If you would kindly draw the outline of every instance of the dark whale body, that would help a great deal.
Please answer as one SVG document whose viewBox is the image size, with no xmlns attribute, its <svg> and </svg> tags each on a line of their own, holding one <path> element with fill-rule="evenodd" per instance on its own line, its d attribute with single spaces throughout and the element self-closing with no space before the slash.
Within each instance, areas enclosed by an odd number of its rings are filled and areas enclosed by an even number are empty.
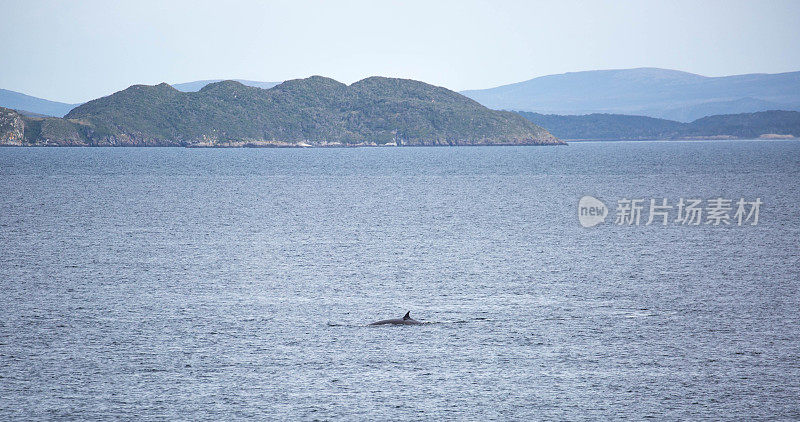
<svg viewBox="0 0 800 422">
<path fill-rule="evenodd" d="M 415 320 L 410 317 L 410 311 L 405 314 L 404 318 L 391 319 L 381 320 L 368 325 L 385 325 L 389 324 L 394 325 L 418 325 L 423 323 Z"/>
</svg>

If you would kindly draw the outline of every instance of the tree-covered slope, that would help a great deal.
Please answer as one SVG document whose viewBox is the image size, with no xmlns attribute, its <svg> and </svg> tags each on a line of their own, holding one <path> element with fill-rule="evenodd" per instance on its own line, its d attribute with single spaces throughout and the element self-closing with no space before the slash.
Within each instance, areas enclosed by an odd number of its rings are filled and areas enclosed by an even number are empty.
<svg viewBox="0 0 800 422">
<path fill-rule="evenodd" d="M 675 139 L 708 138 L 748 138 L 771 137 L 775 135 L 800 137 L 800 112 L 775 110 L 762 112 L 710 116 L 687 123 L 641 116 L 606 114 L 574 115 L 548 115 L 526 112 L 519 112 L 522 116 L 543 127 L 561 139 L 574 140 L 582 139 L 599 140 Z"/>
<path fill-rule="evenodd" d="M 694 121 L 688 124 L 684 136 L 715 136 L 723 134 L 741 138 L 756 138 L 765 135 L 790 135 L 794 137 L 800 137 L 800 112 L 792 111 L 773 110 L 763 112 L 708 116 Z"/>
<path fill-rule="evenodd" d="M 227 79 L 211 79 L 209 80 L 200 80 L 196 81 L 172 84 L 173 87 L 182 92 L 194 92 L 198 91 L 209 84 L 223 81 Z M 237 79 L 233 79 L 245 85 L 265 89 L 269 89 L 279 84 L 279 82 L 268 82 Z"/>
<path fill-rule="evenodd" d="M 65 118 L 86 126 L 86 143 L 97 145 L 193 145 L 203 146 L 226 145 L 352 145 L 397 143 L 407 145 L 490 144 L 556 144 L 561 143 L 545 130 L 514 113 L 489 110 L 476 102 L 450 90 L 411 80 L 374 77 L 357 82 L 349 86 L 328 78 L 316 76 L 310 78 L 287 81 L 267 90 L 247 86 L 234 81 L 224 81 L 207 85 L 197 92 L 181 92 L 166 84 L 151 86 L 137 85 L 109 96 L 88 102 L 72 110 Z"/>
<path fill-rule="evenodd" d="M 611 114 L 570 115 L 553 115 L 528 112 L 519 112 L 522 116 L 543 127 L 547 128 L 550 132 L 563 139 L 660 139 L 677 137 L 683 133 L 684 124 L 674 121 L 643 116 L 638 116 Z"/>
</svg>

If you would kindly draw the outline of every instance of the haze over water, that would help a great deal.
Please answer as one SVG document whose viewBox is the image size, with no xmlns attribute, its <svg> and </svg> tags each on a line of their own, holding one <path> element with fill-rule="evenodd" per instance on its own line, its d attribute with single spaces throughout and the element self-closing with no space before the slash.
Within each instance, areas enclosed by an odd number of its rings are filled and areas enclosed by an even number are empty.
<svg viewBox="0 0 800 422">
<path fill-rule="evenodd" d="M 605 419 L 609 418 L 712 419 L 800 418 L 800 247 L 800 141 L 722 141 L 714 142 L 578 142 L 566 147 L 477 147 L 320 149 L 3 148 L 0 156 L 0 419 L 106 418 L 224 420 L 245 418 L 312 419 Z M 622 198 L 721 198 L 764 201 L 757 226 L 614 226 L 615 200 Z M 584 195 L 596 196 L 611 208 L 607 223 L 588 229 L 577 224 L 577 202 Z M 407 311 L 425 325 L 366 327 L 371 321 L 400 317 Z"/>
</svg>

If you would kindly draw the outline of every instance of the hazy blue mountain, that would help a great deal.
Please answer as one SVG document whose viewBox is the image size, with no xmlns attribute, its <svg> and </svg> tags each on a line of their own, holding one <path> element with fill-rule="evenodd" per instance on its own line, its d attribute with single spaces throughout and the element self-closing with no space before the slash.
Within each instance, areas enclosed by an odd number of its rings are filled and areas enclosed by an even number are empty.
<svg viewBox="0 0 800 422">
<path fill-rule="evenodd" d="M 17 92 L 3 89 L 0 89 L 0 107 L 18 110 L 24 114 L 62 117 L 79 104 L 70 104 L 42 99 Z"/>
<path fill-rule="evenodd" d="M 575 72 L 541 77 L 518 83 L 488 89 L 463 91 L 463 94 L 492 109 L 516 110 L 561 115 L 603 113 L 638 115 L 689 122 L 708 115 L 741 113 L 781 109 L 786 110 L 800 110 L 800 72 L 773 74 L 751 74 L 721 77 L 707 77 L 680 71 L 651 68 Z"/>
<path fill-rule="evenodd" d="M 176 89 L 183 92 L 196 92 L 209 84 L 223 81 L 225 79 L 212 79 L 210 80 L 202 80 L 190 82 L 174 84 L 172 86 Z M 234 80 L 244 85 L 264 89 L 269 89 L 279 84 L 281 82 L 267 82 L 236 79 Z"/>
<path fill-rule="evenodd" d="M 688 123 L 642 116 L 609 114 L 569 115 L 550 115 L 528 112 L 518 112 L 524 117 L 544 128 L 557 137 L 568 140 L 631 140 L 664 139 L 721 138 L 765 138 L 785 136 L 800 137 L 800 112 L 792 111 L 774 111 L 707 116 Z"/>
</svg>

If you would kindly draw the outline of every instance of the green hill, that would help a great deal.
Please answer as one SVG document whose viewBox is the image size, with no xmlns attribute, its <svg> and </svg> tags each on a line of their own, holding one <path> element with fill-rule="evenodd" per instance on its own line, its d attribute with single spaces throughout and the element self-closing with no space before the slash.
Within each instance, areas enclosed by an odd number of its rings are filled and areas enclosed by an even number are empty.
<svg viewBox="0 0 800 422">
<path fill-rule="evenodd" d="M 755 138 L 773 135 L 789 135 L 796 138 L 800 138 L 800 112 L 792 111 L 773 110 L 771 111 L 725 115 L 717 115 L 704 117 L 687 124 L 684 136 L 688 137 L 695 136 L 710 136 L 727 135 L 739 138 Z"/>
<path fill-rule="evenodd" d="M 112 95 L 88 102 L 75 108 L 62 119 L 22 118 L 25 125 L 24 144 L 204 146 L 309 146 L 398 144 L 407 145 L 465 145 L 558 144 L 562 143 L 545 130 L 515 113 L 489 110 L 472 100 L 452 91 L 417 81 L 376 77 L 365 79 L 349 86 L 328 78 L 316 76 L 310 78 L 287 81 L 269 89 L 250 87 L 234 81 L 223 81 L 207 85 L 197 92 L 182 92 L 164 83 L 154 86 L 136 85 Z"/>
<path fill-rule="evenodd" d="M 709 116 L 687 123 L 641 116 L 609 114 L 569 115 L 549 115 L 519 111 L 520 115 L 545 128 L 559 138 L 569 140 L 587 139 L 592 140 L 625 140 L 670 139 L 725 138 L 749 139 L 763 137 L 800 137 L 800 112 L 775 110 L 762 112 Z"/>
</svg>

